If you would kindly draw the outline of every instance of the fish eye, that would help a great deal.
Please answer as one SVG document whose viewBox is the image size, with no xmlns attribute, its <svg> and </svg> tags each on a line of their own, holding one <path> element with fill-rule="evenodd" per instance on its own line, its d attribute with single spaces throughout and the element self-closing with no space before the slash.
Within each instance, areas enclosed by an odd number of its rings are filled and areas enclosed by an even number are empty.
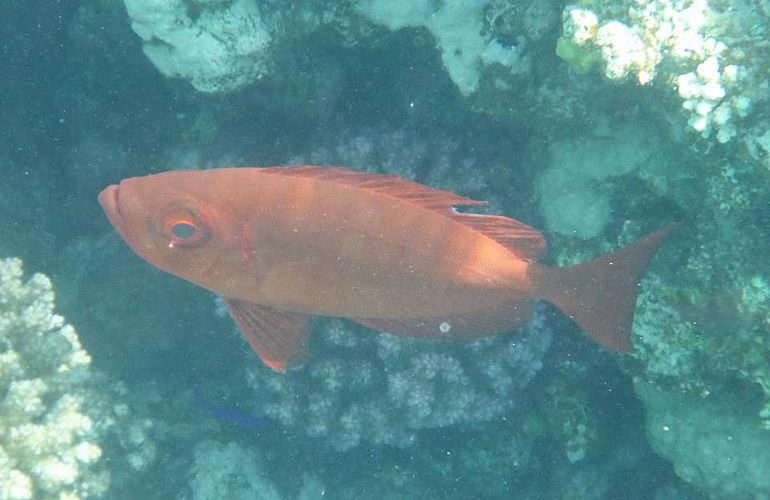
<svg viewBox="0 0 770 500">
<path fill-rule="evenodd" d="M 164 234 L 169 241 L 168 248 L 183 247 L 195 247 L 205 242 L 209 238 L 209 233 L 205 225 L 196 217 L 190 213 L 177 213 L 167 217 L 164 226 Z"/>
<path fill-rule="evenodd" d="M 179 222 L 175 223 L 171 226 L 171 232 L 175 238 L 182 240 L 186 240 L 192 238 L 198 230 L 194 225 L 184 221 Z"/>
</svg>

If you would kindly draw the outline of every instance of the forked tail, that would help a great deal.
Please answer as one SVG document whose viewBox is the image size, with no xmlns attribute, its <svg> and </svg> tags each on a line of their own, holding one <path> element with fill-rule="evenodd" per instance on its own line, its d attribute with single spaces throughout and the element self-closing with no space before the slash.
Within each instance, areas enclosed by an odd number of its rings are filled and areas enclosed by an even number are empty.
<svg viewBox="0 0 770 500">
<path fill-rule="evenodd" d="M 539 295 L 556 306 L 575 321 L 588 335 L 601 344 L 615 351 L 629 352 L 634 349 L 630 339 L 633 315 L 636 303 L 638 283 L 645 268 L 659 247 L 677 224 L 671 224 L 619 251 L 582 264 L 563 268 L 540 266 L 533 270 L 533 282 Z"/>
</svg>

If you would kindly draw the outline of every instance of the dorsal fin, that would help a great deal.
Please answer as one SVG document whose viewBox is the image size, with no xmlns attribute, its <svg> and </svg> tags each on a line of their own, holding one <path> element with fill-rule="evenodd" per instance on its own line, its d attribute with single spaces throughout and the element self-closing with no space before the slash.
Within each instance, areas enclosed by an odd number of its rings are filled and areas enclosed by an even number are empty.
<svg viewBox="0 0 770 500">
<path fill-rule="evenodd" d="M 435 211 L 447 210 L 454 206 L 486 205 L 486 201 L 473 200 L 463 197 L 451 192 L 433 188 L 398 177 L 382 174 L 363 172 L 341 167 L 326 167 L 310 165 L 298 165 L 283 167 L 273 167 L 262 169 L 260 171 L 289 176 L 312 178 L 357 187 L 393 196 Z"/>
<path fill-rule="evenodd" d="M 529 226 L 508 217 L 493 215 L 458 213 L 452 207 L 482 205 L 488 202 L 463 197 L 452 192 L 433 188 L 395 176 L 357 171 L 341 167 L 327 167 L 311 165 L 294 165 L 296 166 L 272 167 L 261 169 L 264 173 L 311 178 L 353 186 L 396 197 L 430 210 L 440 213 L 480 232 L 504 246 L 521 258 L 528 260 L 536 260 L 545 248 L 545 241 L 540 232 Z"/>
<path fill-rule="evenodd" d="M 459 213 L 454 212 L 452 217 L 466 225 L 484 234 L 507 248 L 521 258 L 530 261 L 536 261 L 545 250 L 546 244 L 541 232 L 519 221 L 504 216 L 494 215 Z"/>
</svg>

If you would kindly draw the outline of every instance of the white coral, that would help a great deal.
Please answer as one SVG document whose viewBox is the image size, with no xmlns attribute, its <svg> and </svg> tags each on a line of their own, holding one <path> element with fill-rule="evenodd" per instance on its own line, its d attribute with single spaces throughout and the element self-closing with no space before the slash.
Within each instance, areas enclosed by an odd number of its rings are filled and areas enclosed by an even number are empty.
<svg viewBox="0 0 770 500">
<path fill-rule="evenodd" d="M 726 14 L 721 13 L 707 0 L 623 0 L 616 3 L 597 4 L 592 11 L 576 5 L 566 6 L 563 18 L 563 37 L 586 50 L 600 49 L 607 78 L 617 80 L 635 77 L 640 84 L 649 84 L 655 79 L 663 85 L 673 86 L 682 100 L 682 107 L 688 117 L 688 126 L 704 138 L 715 137 L 720 144 L 730 141 L 737 135 L 739 123 L 756 107 L 756 101 L 768 98 L 766 70 L 769 61 L 767 51 L 747 49 L 770 32 L 770 21 L 765 13 L 755 11 L 749 3 L 737 4 Z"/>
<path fill-rule="evenodd" d="M 124 0 L 134 31 L 144 42 L 144 53 L 165 76 L 185 78 L 199 91 L 213 93 L 236 90 L 261 78 L 268 72 L 269 61 L 268 50 L 271 40 L 271 33 L 261 15 L 254 0 L 236 0 L 227 4 L 220 2 L 199 2 L 199 12 L 193 17 L 188 3 L 182 0 Z"/>
<path fill-rule="evenodd" d="M 503 45 L 488 34 L 484 34 L 484 20 L 485 10 L 491 8 L 488 2 L 481 0 L 448 0 L 441 2 L 433 2 L 429 0 L 402 0 L 387 2 L 372 0 L 362 0 L 356 4 L 359 12 L 372 22 L 383 25 L 392 30 L 396 30 L 406 27 L 425 27 L 435 39 L 446 71 L 461 93 L 467 96 L 479 89 L 483 66 L 495 64 L 508 68 L 512 74 L 527 73 L 532 62 L 518 47 Z"/>
<path fill-rule="evenodd" d="M 0 499 L 72 499 L 99 496 L 105 492 L 109 484 L 109 476 L 98 468 L 102 452 L 98 439 L 105 426 L 97 430 L 87 410 L 97 396 L 85 384 L 93 375 L 89 368 L 90 358 L 83 349 L 73 328 L 54 312 L 54 296 L 50 280 L 41 274 L 34 275 L 25 284 L 20 259 L 0 260 Z"/>
</svg>

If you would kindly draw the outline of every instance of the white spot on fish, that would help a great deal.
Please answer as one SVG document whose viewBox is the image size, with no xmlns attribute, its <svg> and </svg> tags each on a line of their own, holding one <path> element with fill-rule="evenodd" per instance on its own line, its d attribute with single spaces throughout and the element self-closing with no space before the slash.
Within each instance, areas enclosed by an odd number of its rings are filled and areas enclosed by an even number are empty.
<svg viewBox="0 0 770 500">
<path fill-rule="evenodd" d="M 441 322 L 439 326 L 439 331 L 444 334 L 449 333 L 452 327 L 450 323 L 448 322 Z"/>
</svg>

